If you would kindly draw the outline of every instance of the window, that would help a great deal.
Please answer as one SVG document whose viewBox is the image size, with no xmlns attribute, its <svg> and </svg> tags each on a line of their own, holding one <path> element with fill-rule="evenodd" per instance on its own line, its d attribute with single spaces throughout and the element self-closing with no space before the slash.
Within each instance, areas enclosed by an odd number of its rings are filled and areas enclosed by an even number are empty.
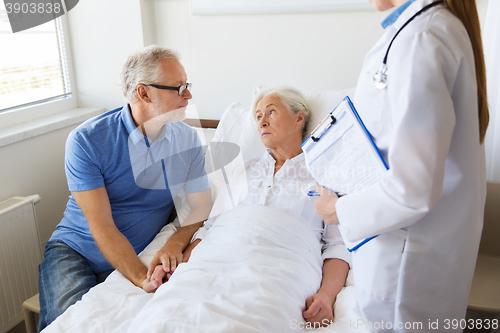
<svg viewBox="0 0 500 333">
<path fill-rule="evenodd" d="M 0 53 L 0 112 L 37 104 L 44 102 L 66 98 L 71 96 L 71 89 L 69 79 L 61 17 L 36 27 L 13 34 L 11 28 L 4 3 L 0 0 L 0 43 L 2 51 Z"/>
</svg>

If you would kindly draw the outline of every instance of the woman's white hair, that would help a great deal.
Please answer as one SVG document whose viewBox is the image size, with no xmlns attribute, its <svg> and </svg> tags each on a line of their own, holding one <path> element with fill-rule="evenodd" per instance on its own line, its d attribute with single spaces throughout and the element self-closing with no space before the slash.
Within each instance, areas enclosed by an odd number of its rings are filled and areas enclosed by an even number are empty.
<svg viewBox="0 0 500 333">
<path fill-rule="evenodd" d="M 302 136 L 305 137 L 306 136 L 307 126 L 311 117 L 311 112 L 307 106 L 304 96 L 301 91 L 295 88 L 288 86 L 281 86 L 277 87 L 267 87 L 260 90 L 255 94 L 252 102 L 251 109 L 252 114 L 255 120 L 256 112 L 256 108 L 259 101 L 267 96 L 272 95 L 278 96 L 287 107 L 291 113 L 295 115 L 303 111 L 304 113 L 304 118 L 302 130 Z"/>
<path fill-rule="evenodd" d="M 129 56 L 122 68 L 121 78 L 121 82 L 122 91 L 128 103 L 132 103 L 138 100 L 136 89 L 139 84 L 156 84 L 160 82 L 164 79 L 161 67 L 161 59 L 172 59 L 179 60 L 180 56 L 173 50 L 155 45 L 151 45 L 140 50 Z"/>
</svg>

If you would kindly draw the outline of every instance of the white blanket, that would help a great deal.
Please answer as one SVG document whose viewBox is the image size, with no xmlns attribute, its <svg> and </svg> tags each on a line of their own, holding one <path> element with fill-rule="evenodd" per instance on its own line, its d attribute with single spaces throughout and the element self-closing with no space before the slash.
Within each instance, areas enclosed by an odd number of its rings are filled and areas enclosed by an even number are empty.
<svg viewBox="0 0 500 333">
<path fill-rule="evenodd" d="M 312 231 L 308 230 L 290 215 L 268 207 L 258 206 L 244 206 L 227 212 L 219 218 L 204 239 L 194 250 L 188 263 L 180 265 L 167 283 L 161 286 L 155 294 L 147 294 L 133 285 L 116 271 L 103 283 L 94 288 L 48 327 L 44 332 L 214 332 L 300 332 L 309 327 L 302 318 L 306 299 L 317 292 L 320 286 L 322 265 L 320 251 L 320 245 Z M 354 288 L 349 284 L 338 296 L 335 308 L 335 323 L 318 331 L 335 332 L 366 331 L 361 322 L 355 299 Z M 163 230 L 140 256 L 146 265 L 155 253 L 175 231 L 175 227 L 167 226 Z"/>
</svg>

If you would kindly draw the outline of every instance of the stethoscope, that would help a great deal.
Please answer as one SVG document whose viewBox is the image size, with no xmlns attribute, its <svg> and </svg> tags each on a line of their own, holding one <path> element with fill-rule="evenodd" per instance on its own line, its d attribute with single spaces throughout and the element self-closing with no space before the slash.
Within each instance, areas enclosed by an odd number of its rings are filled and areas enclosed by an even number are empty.
<svg viewBox="0 0 500 333">
<path fill-rule="evenodd" d="M 419 15 L 424 12 L 433 7 L 443 3 L 443 1 L 441 0 L 432 3 L 424 7 L 414 15 L 400 28 L 392 39 L 389 45 L 382 63 L 380 70 L 375 73 L 373 77 L 373 82 L 377 89 L 383 89 L 387 87 L 387 60 L 390 49 L 395 39 L 402 30 L 414 19 Z"/>
</svg>

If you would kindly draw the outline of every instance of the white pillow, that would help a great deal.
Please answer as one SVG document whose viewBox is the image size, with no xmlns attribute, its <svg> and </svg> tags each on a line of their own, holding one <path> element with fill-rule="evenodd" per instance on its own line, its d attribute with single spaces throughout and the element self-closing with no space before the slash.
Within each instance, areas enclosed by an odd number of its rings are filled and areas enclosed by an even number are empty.
<svg viewBox="0 0 500 333">
<path fill-rule="evenodd" d="M 255 158 L 260 158 L 263 154 L 266 148 L 261 141 L 257 127 L 257 123 L 253 118 L 248 106 L 244 108 L 239 102 L 235 102 L 228 107 L 224 112 L 219 123 L 213 138 L 210 142 L 229 142 L 237 144 L 240 148 L 245 162 Z"/>
<path fill-rule="evenodd" d="M 226 109 L 222 116 L 214 136 L 211 142 L 231 142 L 237 144 L 240 148 L 245 162 L 255 158 L 260 158 L 263 154 L 266 148 L 262 143 L 257 128 L 257 124 L 250 111 L 249 107 L 245 107 L 236 101 Z M 347 96 L 353 99 L 355 88 L 350 89 L 340 90 L 316 91 L 303 92 L 307 104 L 312 114 L 307 130 L 308 133 L 314 129 L 326 116 L 329 113 Z M 257 87 L 254 92 L 259 91 Z"/>
<path fill-rule="evenodd" d="M 310 133 L 327 115 L 329 113 L 348 95 L 352 100 L 354 96 L 355 88 L 351 88 L 349 89 L 339 90 L 317 91 L 303 92 L 306 100 L 307 105 L 311 111 L 311 117 L 308 125 L 307 132 Z"/>
</svg>

